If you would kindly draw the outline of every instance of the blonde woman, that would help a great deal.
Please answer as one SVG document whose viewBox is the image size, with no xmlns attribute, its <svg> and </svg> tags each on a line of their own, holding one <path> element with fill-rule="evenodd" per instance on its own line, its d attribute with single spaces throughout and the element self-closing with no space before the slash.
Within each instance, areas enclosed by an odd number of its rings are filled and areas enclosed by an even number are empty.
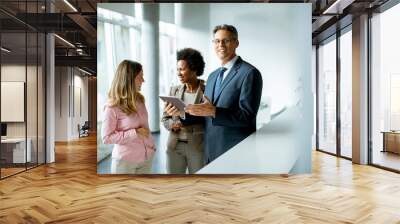
<svg viewBox="0 0 400 224">
<path fill-rule="evenodd" d="M 140 92 L 142 84 L 144 81 L 142 67 L 140 63 L 128 60 L 124 60 L 119 65 L 116 71 L 108 96 L 108 102 L 105 107 L 103 124 L 102 129 L 102 137 L 104 144 L 114 144 L 112 156 L 111 172 L 117 174 L 148 174 L 151 172 L 152 160 L 155 149 L 153 139 L 149 130 L 148 119 L 148 114 L 144 102 L 144 97 Z"/>
</svg>

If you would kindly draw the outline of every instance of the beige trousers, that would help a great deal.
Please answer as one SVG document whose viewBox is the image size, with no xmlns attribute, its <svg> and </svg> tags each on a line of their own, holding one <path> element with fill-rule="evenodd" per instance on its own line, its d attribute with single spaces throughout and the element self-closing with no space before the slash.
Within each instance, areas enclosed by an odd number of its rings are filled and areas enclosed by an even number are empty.
<svg viewBox="0 0 400 224">
<path fill-rule="evenodd" d="M 191 144 L 182 142 L 178 142 L 176 146 L 175 150 L 167 150 L 168 166 L 168 172 L 171 174 L 186 174 L 187 169 L 189 174 L 193 174 L 204 166 L 203 156 L 203 152 L 197 149 Z"/>
<path fill-rule="evenodd" d="M 114 174 L 151 174 L 152 162 L 152 158 L 140 163 L 130 162 L 122 160 L 114 159 L 113 157 L 111 165 L 111 173 Z"/>
</svg>

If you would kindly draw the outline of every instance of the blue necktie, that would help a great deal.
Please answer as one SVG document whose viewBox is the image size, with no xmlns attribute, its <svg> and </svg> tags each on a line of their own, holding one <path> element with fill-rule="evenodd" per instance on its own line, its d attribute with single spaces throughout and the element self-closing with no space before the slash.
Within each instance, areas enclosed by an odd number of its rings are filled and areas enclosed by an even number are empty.
<svg viewBox="0 0 400 224">
<path fill-rule="evenodd" d="M 214 89 L 214 100 L 215 100 L 219 93 L 221 89 L 223 78 L 224 72 L 228 69 L 224 67 L 221 67 L 218 75 Z"/>
</svg>

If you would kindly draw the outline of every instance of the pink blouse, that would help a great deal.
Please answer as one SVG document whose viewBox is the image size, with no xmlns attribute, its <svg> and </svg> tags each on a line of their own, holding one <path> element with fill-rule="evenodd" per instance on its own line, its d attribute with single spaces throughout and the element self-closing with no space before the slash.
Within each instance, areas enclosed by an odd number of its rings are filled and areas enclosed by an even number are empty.
<svg viewBox="0 0 400 224">
<path fill-rule="evenodd" d="M 111 107 L 106 104 L 104 113 L 105 111 L 102 127 L 102 139 L 104 144 L 114 144 L 112 155 L 112 158 L 120 159 L 126 161 L 139 163 L 153 157 L 155 149 L 154 142 L 150 133 L 148 138 L 141 137 L 137 134 L 136 129 L 141 128 L 149 128 L 148 121 L 148 114 L 145 105 L 142 103 L 137 103 L 137 112 L 127 116 L 119 107 Z"/>
</svg>

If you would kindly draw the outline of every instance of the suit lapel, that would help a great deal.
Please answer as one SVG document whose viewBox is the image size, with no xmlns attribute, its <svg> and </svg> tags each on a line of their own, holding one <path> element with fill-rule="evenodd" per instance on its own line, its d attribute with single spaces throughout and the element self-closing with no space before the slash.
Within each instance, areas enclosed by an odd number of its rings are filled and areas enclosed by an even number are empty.
<svg viewBox="0 0 400 224">
<path fill-rule="evenodd" d="M 201 100 L 203 93 L 202 88 L 201 84 L 202 86 L 201 80 L 198 88 L 198 90 L 197 88 L 195 99 L 194 104 L 200 103 L 201 101 Z"/>
<path fill-rule="evenodd" d="M 210 102 L 214 102 L 214 90 L 216 83 L 217 77 L 216 79 L 217 75 L 217 70 L 215 71 L 214 72 L 210 74 L 209 79 L 208 81 L 207 79 L 207 83 L 210 83 L 211 87 L 208 92 L 209 95 L 207 97 L 212 101 Z"/>
<path fill-rule="evenodd" d="M 217 102 L 218 99 L 224 89 L 228 84 L 236 75 L 237 72 L 240 67 L 240 65 L 242 61 L 240 57 L 237 60 L 229 73 L 225 78 L 222 83 L 222 85 L 218 94 L 216 98 L 213 102 Z"/>
<path fill-rule="evenodd" d="M 200 81 L 200 85 L 196 92 L 195 101 L 194 103 L 200 103 L 201 100 L 203 95 L 202 86 L 201 86 L 202 84 L 204 89 L 204 83 L 203 85 Z M 184 93 L 186 89 L 186 85 L 184 84 L 182 85 L 180 85 L 177 90 L 175 96 L 181 99 L 182 100 L 184 100 Z"/>
<path fill-rule="evenodd" d="M 183 100 L 183 95 L 186 87 L 187 86 L 183 84 L 182 86 L 181 84 L 177 92 L 176 97 L 181 98 L 179 99 Z"/>
</svg>

